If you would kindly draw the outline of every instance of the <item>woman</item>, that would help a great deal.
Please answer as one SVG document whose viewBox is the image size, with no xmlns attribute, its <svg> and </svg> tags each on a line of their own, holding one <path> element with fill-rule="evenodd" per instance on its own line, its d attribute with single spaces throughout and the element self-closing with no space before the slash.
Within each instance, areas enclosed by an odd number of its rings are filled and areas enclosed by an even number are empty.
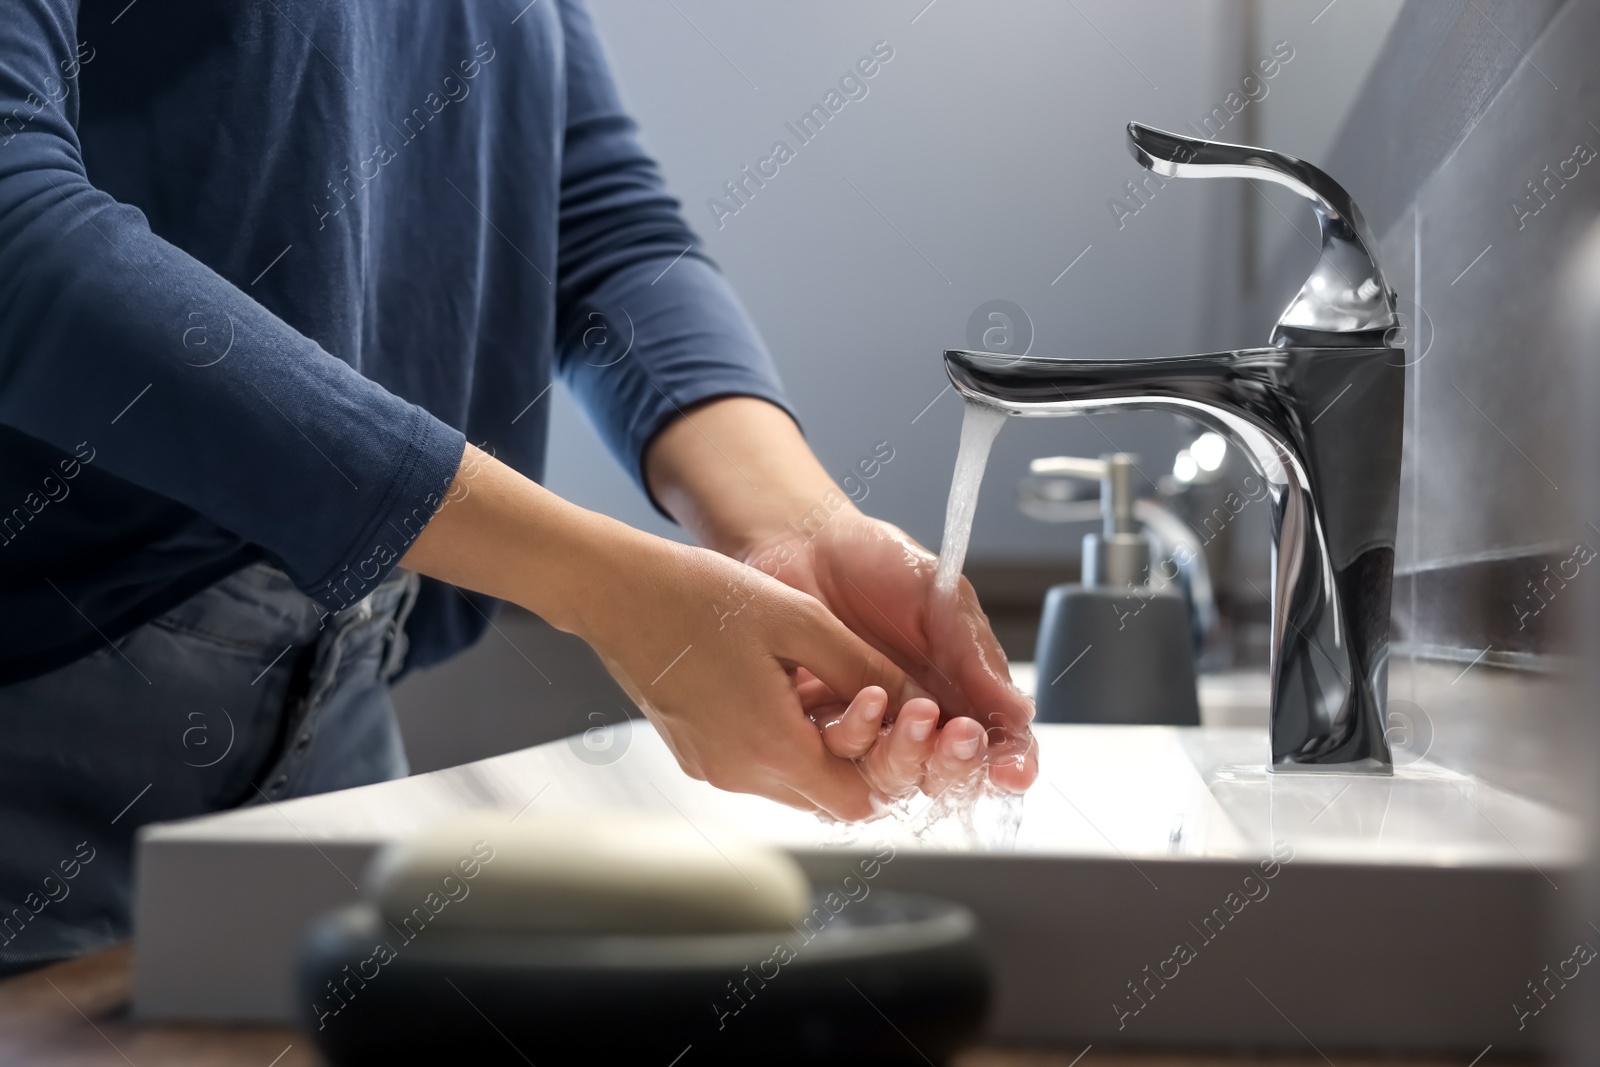
<svg viewBox="0 0 1600 1067">
<path fill-rule="evenodd" d="M 16 969 L 126 937 L 132 834 L 143 823 L 377 781 L 407 773 L 386 687 L 404 670 L 444 660 L 480 635 L 497 599 L 513 600 L 592 644 L 694 777 L 850 820 L 913 788 L 937 791 L 991 763 L 1002 787 L 1023 789 L 1036 773 L 1026 726 L 1031 714 L 968 587 L 949 602 L 933 597 L 931 556 L 895 528 L 857 513 L 818 464 L 795 425 L 766 350 L 727 285 L 686 227 L 620 105 L 587 15 L 576 0 L 443 2 L 21 0 L 0 27 L 0 236 L 0 507 L 0 886 L 0 967 Z M 540 487 L 551 375 L 559 372 L 583 401 L 621 463 L 705 548 L 681 547 L 569 504 Z"/>
</svg>

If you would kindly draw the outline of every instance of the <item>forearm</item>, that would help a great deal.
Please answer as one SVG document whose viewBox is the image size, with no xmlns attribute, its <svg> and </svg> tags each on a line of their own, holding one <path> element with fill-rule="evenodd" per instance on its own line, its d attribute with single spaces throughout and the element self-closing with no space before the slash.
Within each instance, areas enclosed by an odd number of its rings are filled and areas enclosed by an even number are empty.
<svg viewBox="0 0 1600 1067">
<path fill-rule="evenodd" d="M 653 537 L 572 505 L 469 445 L 447 502 L 440 507 L 402 560 L 403 565 L 439 579 L 515 602 L 588 641 L 633 701 L 650 717 L 684 770 L 719 787 L 765 795 L 781 802 L 823 808 L 838 818 L 863 818 L 873 810 L 867 786 L 852 762 L 830 754 L 801 704 L 791 672 L 803 668 L 830 692 L 852 696 L 874 685 L 899 704 L 908 683 L 904 674 L 851 632 L 817 600 L 714 552 Z"/>
<path fill-rule="evenodd" d="M 445 501 L 400 561 L 402 566 L 461 587 L 518 603 L 561 629 L 582 634 L 588 629 L 583 608 L 593 597 L 598 579 L 618 577 L 618 570 L 672 564 L 663 557 L 677 546 L 566 501 L 469 444 Z M 741 397 L 710 402 L 671 424 L 657 437 L 646 458 L 646 471 L 657 500 L 706 546 L 737 558 L 819 506 L 831 515 L 853 507 L 815 458 L 789 415 L 765 401 Z"/>
<path fill-rule="evenodd" d="M 401 560 L 401 565 L 424 575 L 519 604 L 562 630 L 587 635 L 592 628 L 584 610 L 598 592 L 594 583 L 600 575 L 614 576 L 625 563 L 645 566 L 675 546 L 609 518 L 573 505 L 468 443 L 456 479 L 441 506 Z"/>
<path fill-rule="evenodd" d="M 671 423 L 653 441 L 645 457 L 644 472 L 652 493 L 665 509 L 706 546 L 741 559 L 755 546 L 772 538 L 789 523 L 802 521 L 819 507 L 830 515 L 855 508 L 814 456 L 793 420 L 780 407 L 748 396 L 713 400 Z"/>
</svg>

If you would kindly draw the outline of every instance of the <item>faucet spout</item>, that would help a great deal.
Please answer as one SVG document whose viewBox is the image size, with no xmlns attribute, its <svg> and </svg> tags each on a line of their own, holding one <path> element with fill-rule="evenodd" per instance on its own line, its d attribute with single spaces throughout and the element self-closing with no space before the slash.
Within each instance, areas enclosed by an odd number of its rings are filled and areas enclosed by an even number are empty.
<svg viewBox="0 0 1600 1067">
<path fill-rule="evenodd" d="M 1316 214 L 1322 234 L 1321 259 L 1272 332 L 1271 347 L 1154 359 L 1110 360 L 1017 357 L 961 350 L 944 353 L 949 378 L 963 397 L 1021 416 L 1063 416 L 1135 409 L 1165 410 L 1188 416 L 1221 434 L 1249 458 L 1271 501 L 1271 768 L 1392 774 L 1392 757 L 1385 737 L 1390 604 L 1397 524 L 1405 377 L 1403 351 L 1391 346 L 1397 324 L 1394 295 L 1375 260 L 1360 210 L 1342 187 L 1314 165 L 1267 149 L 1197 140 L 1129 123 L 1128 147 L 1140 165 L 1169 177 L 1246 177 L 1275 182 L 1300 194 Z"/>
<path fill-rule="evenodd" d="M 1065 360 L 955 350 L 944 353 L 949 378 L 963 397 L 1024 417 L 1054 417 L 1133 410 L 1165 410 L 1187 416 L 1219 432 L 1250 459 L 1270 501 L 1272 534 L 1271 757 L 1273 769 L 1390 774 L 1392 763 L 1385 732 L 1390 597 L 1397 519 L 1405 366 L 1396 349 L 1381 347 L 1265 348 L 1155 359 Z"/>
</svg>

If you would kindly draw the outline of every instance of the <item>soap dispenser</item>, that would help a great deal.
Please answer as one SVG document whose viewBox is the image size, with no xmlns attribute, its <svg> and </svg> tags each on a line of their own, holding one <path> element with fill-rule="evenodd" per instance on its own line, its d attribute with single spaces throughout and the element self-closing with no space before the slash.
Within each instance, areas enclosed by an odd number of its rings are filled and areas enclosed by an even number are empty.
<svg viewBox="0 0 1600 1067">
<path fill-rule="evenodd" d="M 1035 656 L 1037 720 L 1043 722 L 1124 724 L 1199 725 L 1193 641 L 1187 602 L 1174 586 L 1152 587 L 1150 542 L 1135 521 L 1132 477 L 1138 457 L 1118 452 L 1097 460 L 1057 458 L 1051 473 L 1100 478 L 1103 530 L 1083 537 L 1082 582 L 1055 586 L 1046 593 Z"/>
</svg>

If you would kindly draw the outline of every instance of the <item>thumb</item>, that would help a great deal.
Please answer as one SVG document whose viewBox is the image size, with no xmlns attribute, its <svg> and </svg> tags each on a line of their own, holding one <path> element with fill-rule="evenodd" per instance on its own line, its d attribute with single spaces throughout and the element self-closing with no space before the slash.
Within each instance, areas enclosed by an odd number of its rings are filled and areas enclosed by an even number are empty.
<svg viewBox="0 0 1600 1067">
<path fill-rule="evenodd" d="M 784 785 L 813 806 L 842 821 L 855 821 L 871 817 L 877 810 L 870 787 L 854 761 L 836 756 L 827 750 L 821 734 L 807 722 L 806 729 L 793 737 L 780 772 Z"/>
<path fill-rule="evenodd" d="M 781 654 L 807 669 L 842 701 L 849 702 L 862 688 L 875 685 L 884 689 L 889 696 L 889 706 L 896 709 L 906 700 L 921 693 L 906 673 L 880 652 L 854 633 L 820 602 L 813 601 L 806 619 L 787 634 Z"/>
<path fill-rule="evenodd" d="M 1010 678 L 1008 665 L 1002 657 L 998 662 L 976 651 L 964 659 L 957 672 L 957 681 L 970 706 L 969 713 L 990 729 L 1000 725 L 1009 731 L 1025 730 L 1034 718 L 1033 701 Z"/>
</svg>

